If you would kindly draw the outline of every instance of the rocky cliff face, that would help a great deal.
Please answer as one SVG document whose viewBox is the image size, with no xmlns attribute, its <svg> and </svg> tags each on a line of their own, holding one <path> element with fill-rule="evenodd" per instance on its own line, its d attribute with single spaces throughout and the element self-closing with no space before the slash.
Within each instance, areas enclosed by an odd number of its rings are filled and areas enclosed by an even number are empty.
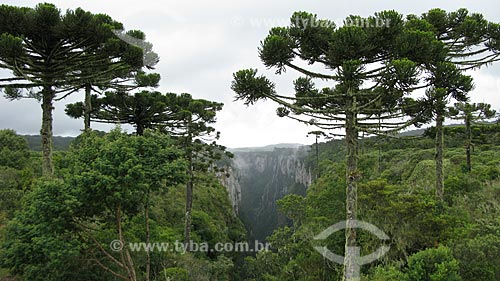
<svg viewBox="0 0 500 281">
<path fill-rule="evenodd" d="M 240 178 L 238 170 L 231 161 L 231 165 L 224 165 L 223 170 L 224 168 L 224 172 L 218 175 L 220 181 L 223 186 L 226 187 L 233 210 L 236 215 L 239 215 L 239 210 L 241 203 L 241 191 Z"/>
<path fill-rule="evenodd" d="M 276 201 L 291 193 L 303 194 L 312 181 L 312 174 L 305 161 L 309 148 L 302 145 L 302 147 L 262 149 L 248 149 L 241 151 L 234 151 L 234 157 L 227 169 L 229 176 L 220 180 L 227 189 L 235 211 L 244 222 L 250 234 L 250 238 L 262 240 L 272 232 L 279 225 L 286 223 L 286 219 L 277 212 Z"/>
</svg>

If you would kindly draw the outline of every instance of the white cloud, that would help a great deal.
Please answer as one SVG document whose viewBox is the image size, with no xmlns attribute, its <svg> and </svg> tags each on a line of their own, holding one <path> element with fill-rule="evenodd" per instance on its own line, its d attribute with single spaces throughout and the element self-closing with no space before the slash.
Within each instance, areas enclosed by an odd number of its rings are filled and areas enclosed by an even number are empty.
<svg viewBox="0 0 500 281">
<path fill-rule="evenodd" d="M 473 74 L 474 82 L 476 86 L 474 90 L 470 94 L 471 101 L 476 103 L 480 102 L 487 103 L 491 104 L 494 109 L 500 110 L 500 75 L 495 76 L 484 71 L 481 71 Z"/>
</svg>

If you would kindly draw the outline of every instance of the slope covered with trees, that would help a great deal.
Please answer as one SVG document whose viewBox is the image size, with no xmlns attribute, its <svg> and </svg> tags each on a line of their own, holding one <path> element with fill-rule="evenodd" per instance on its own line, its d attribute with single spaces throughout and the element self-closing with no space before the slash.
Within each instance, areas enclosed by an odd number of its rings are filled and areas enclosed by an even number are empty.
<svg viewBox="0 0 500 281">
<path fill-rule="evenodd" d="M 387 241 L 381 241 L 368 232 L 361 232 L 358 237 L 362 255 L 370 253 L 384 243 L 390 247 L 390 251 L 378 261 L 362 268 L 362 280 L 497 280 L 500 276 L 498 257 L 500 246 L 499 225 L 500 205 L 500 127 L 496 125 L 473 126 L 473 139 L 477 146 L 471 157 L 475 168 L 468 174 L 463 135 L 466 127 L 445 127 L 446 147 L 444 155 L 445 187 L 448 191 L 444 203 L 434 196 L 434 172 L 433 127 L 423 138 L 405 137 L 396 139 L 370 138 L 361 141 L 360 161 L 359 218 L 376 225 L 391 238 Z M 324 241 L 315 241 L 314 237 L 323 230 L 343 219 L 345 199 L 343 171 L 346 148 L 343 140 L 335 140 L 320 144 L 320 168 L 323 175 L 313 183 L 305 196 L 290 195 L 278 201 L 279 210 L 291 220 L 288 226 L 278 228 L 268 238 L 273 248 L 273 252 L 263 252 L 245 261 L 246 280 L 337 280 L 342 279 L 342 265 L 331 262 L 312 248 L 317 245 L 327 245 L 328 249 L 338 254 L 343 252 L 343 236 L 338 232 L 333 234 Z M 313 152 L 309 157 L 311 163 L 315 163 L 315 156 Z"/>
<path fill-rule="evenodd" d="M 56 179 L 50 181 L 37 179 L 40 172 L 40 162 L 30 164 L 29 159 L 31 155 L 26 142 L 12 131 L 0 131 L 2 176 L 1 189 L 2 233 L 3 244 L 1 254 L 3 267 L 28 280 L 109 280 L 122 277 L 127 280 L 145 280 L 145 268 L 149 265 L 151 279 L 168 274 L 180 274 L 195 280 L 227 279 L 234 274 L 233 268 L 238 258 L 231 253 L 203 252 L 185 254 L 183 250 L 132 251 L 127 247 L 128 243 L 147 241 L 147 234 L 151 243 L 170 243 L 175 246 L 176 241 L 184 241 L 185 196 L 186 166 L 182 150 L 173 144 L 173 140 L 164 134 L 147 131 L 144 136 L 129 136 L 117 130 L 103 136 L 93 132 L 84 133 L 74 141 L 70 149 L 56 154 Z M 221 242 L 240 242 L 245 240 L 245 231 L 239 219 L 235 217 L 226 191 L 214 174 L 200 173 L 196 177 L 197 191 L 193 196 L 192 219 L 192 240 L 197 243 L 207 242 L 210 248 Z M 121 256 L 108 245 L 112 241 L 120 241 L 124 251 L 130 251 Z M 149 232 L 145 224 L 149 217 Z"/>
<path fill-rule="evenodd" d="M 35 98 L 42 104 L 40 151 L 31 151 L 26 140 L 11 130 L 0 130 L 0 277 L 7 280 L 352 280 L 500 280 L 500 126 L 478 122 L 496 117 L 490 105 L 468 103 L 474 80 L 465 72 L 500 61 L 500 25 L 464 9 L 451 12 L 435 9 L 421 15 L 403 15 L 395 11 L 381 11 L 367 17 L 351 15 L 340 25 L 307 12 L 294 12 L 288 26 L 272 28 L 259 47 L 259 56 L 264 65 L 279 75 L 290 69 L 303 76 L 293 81 L 293 95 L 279 93 L 274 82 L 254 69 L 235 71 L 230 89 L 248 106 L 265 100 L 278 104 L 276 114 L 314 127 L 316 142 L 312 150 L 242 151 L 256 163 L 242 163 L 249 175 L 239 180 L 252 188 L 241 194 L 243 215 L 263 228 L 247 234 L 234 209 L 234 202 L 220 182 L 228 182 L 232 154 L 218 143 L 220 133 L 213 127 L 224 104 L 199 98 L 187 93 L 163 93 L 139 88 L 158 86 L 160 75 L 144 72 L 158 63 L 158 57 L 142 31 L 123 32 L 123 25 L 106 15 L 89 13 L 79 8 L 64 13 L 53 4 L 43 3 L 33 8 L 0 5 L 0 67 L 8 74 L 0 79 L 0 88 L 8 99 Z M 66 150 L 55 151 L 52 130 L 54 103 L 82 89 L 86 100 L 66 106 L 68 116 L 84 119 L 84 130 Z M 118 127 L 108 132 L 92 131 L 91 122 L 133 125 L 136 133 L 128 135 Z M 417 127 L 435 122 L 435 126 L 425 130 L 423 136 L 402 136 L 397 134 L 413 125 Z M 256 237 L 271 242 L 271 250 L 257 250 L 256 241 L 250 241 L 251 249 L 239 243 Z M 464 126 L 444 127 L 446 118 L 464 119 Z M 318 143 L 319 136 L 337 138 L 325 143 Z M 285 154 L 301 152 L 300 161 Z M 272 226 L 281 225 L 270 234 Z"/>
</svg>

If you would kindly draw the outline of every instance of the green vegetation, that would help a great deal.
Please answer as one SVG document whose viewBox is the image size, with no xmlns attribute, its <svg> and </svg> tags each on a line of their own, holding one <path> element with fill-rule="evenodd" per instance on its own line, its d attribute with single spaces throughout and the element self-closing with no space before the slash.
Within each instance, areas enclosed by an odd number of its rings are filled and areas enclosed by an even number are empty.
<svg viewBox="0 0 500 281">
<path fill-rule="evenodd" d="M 500 266 L 496 264 L 500 240 L 498 235 L 500 208 L 500 138 L 492 138 L 500 128 L 496 125 L 472 126 L 476 149 L 472 154 L 476 167 L 468 174 L 466 166 L 462 135 L 454 132 L 464 131 L 465 127 L 446 127 L 447 148 L 444 155 L 445 187 L 448 191 L 443 202 L 434 196 L 434 154 L 432 137 L 388 139 L 381 137 L 367 138 L 360 143 L 364 149 L 360 156 L 359 219 L 375 224 L 391 238 L 387 243 L 391 250 L 379 261 L 362 267 L 362 280 L 497 280 L 500 276 Z M 292 220 L 290 226 L 278 228 L 269 238 L 274 251 L 259 254 L 246 260 L 245 278 L 249 280 L 338 280 L 342 278 L 342 266 L 324 258 L 312 248 L 319 243 L 312 238 L 331 225 L 342 220 L 345 206 L 345 194 L 343 190 L 346 148 L 343 141 L 335 140 L 320 144 L 320 166 L 322 177 L 318 179 L 308 188 L 306 196 L 290 195 L 279 201 L 280 211 Z M 379 247 L 382 242 L 369 233 L 362 231 L 358 233 L 358 243 L 362 246 L 361 255 L 369 254 Z M 333 252 L 341 255 L 343 251 L 343 238 L 339 233 L 335 233 L 318 245 L 325 245 Z M 310 153 L 310 162 L 315 163 L 315 153 Z M 377 144 L 383 141 L 381 153 Z M 381 167 L 379 172 L 378 165 L 379 158 Z M 480 142 L 481 137 L 488 142 Z"/>
<path fill-rule="evenodd" d="M 70 143 L 76 138 L 74 137 L 68 137 L 54 136 L 53 139 L 53 148 L 55 151 L 59 151 L 68 150 L 70 146 Z M 41 151 L 42 147 L 41 146 L 41 137 L 36 135 L 23 135 L 24 138 L 27 142 L 30 150 L 37 151 Z"/>
<path fill-rule="evenodd" d="M 349 16 L 344 27 L 306 12 L 294 12 L 289 26 L 272 28 L 258 50 L 263 64 L 281 74 L 289 68 L 305 75 L 294 80 L 294 96 L 277 94 L 274 82 L 250 68 L 234 73 L 231 88 L 247 106 L 266 99 L 279 104 L 276 114 L 316 127 L 316 142 L 312 150 L 277 148 L 271 151 L 240 151 L 246 175 L 240 179 L 249 189 L 242 193 L 242 220 L 260 226 L 246 231 L 232 207 L 227 190 L 221 184 L 224 168 L 231 169 L 231 156 L 218 142 L 219 134 L 213 126 L 223 103 L 195 98 L 190 94 L 151 92 L 137 88 L 158 86 L 160 75 L 142 72 L 159 61 L 141 30 L 122 33 L 123 26 L 107 15 L 93 14 L 79 9 L 63 12 L 47 2 L 30 8 L 0 5 L 0 68 L 8 70 L 10 77 L 0 79 L 0 88 L 8 99 L 35 98 L 42 102 L 41 147 L 35 147 L 12 130 L 0 130 L 0 279 L 5 280 L 281 280 L 398 280 L 411 281 L 500 280 L 500 124 L 478 124 L 474 122 L 496 117 L 488 104 L 467 104 L 474 81 L 463 72 L 492 63 L 500 58 L 500 26 L 464 9 L 449 13 L 436 8 L 419 16 L 404 16 L 395 11 L 382 11 L 370 17 Z M 68 105 L 65 112 L 73 118 L 84 118 L 84 132 L 74 139 L 64 139 L 54 153 L 52 130 L 54 102 L 82 89 L 86 100 Z M 270 251 L 235 250 L 236 244 L 252 238 L 267 239 L 273 247 Z M 134 125 L 136 134 L 125 134 L 119 127 L 107 132 L 91 131 L 91 122 Z M 397 136 L 398 132 L 412 125 L 420 126 L 435 121 L 435 125 L 420 136 Z M 358 221 L 369 222 L 386 234 L 380 235 L 355 225 Z M 444 127 L 445 117 L 464 119 L 464 126 Z M 387 249 L 384 255 L 374 256 L 368 264 L 355 255 L 367 256 L 379 249 Z M 318 136 L 333 137 L 341 135 L 345 137 L 318 144 Z M 426 89 L 423 98 L 412 97 L 415 89 Z M 326 237 L 318 235 L 332 226 L 339 228 Z M 331 83 L 332 88 L 318 88 L 319 81 Z M 128 44 L 123 36 L 142 43 Z M 225 244 L 232 245 L 232 250 L 217 248 Z M 447 107 L 451 99 L 457 101 L 454 108 Z M 325 249 L 337 254 L 335 262 Z M 324 73 L 310 65 L 322 65 Z"/>
<path fill-rule="evenodd" d="M 233 267 L 237 257 L 231 253 L 203 252 L 185 254 L 169 251 L 132 251 L 126 245 L 122 251 L 113 252 L 109 245 L 114 239 L 124 245 L 133 242 L 158 242 L 173 243 L 183 241 L 185 184 L 187 167 L 182 149 L 174 145 L 174 140 L 164 134 L 148 131 L 142 136 L 130 136 L 115 130 L 103 136 L 93 132 L 86 132 L 76 139 L 69 150 L 58 155 L 56 163 L 57 179 L 51 180 L 37 179 L 26 162 L 30 155 L 26 142 L 12 131 L 0 131 L 0 141 L 5 157 L 1 158 L 3 175 L 1 185 L 2 238 L 1 265 L 12 273 L 29 280 L 109 280 L 113 276 L 128 280 L 144 280 L 147 273 L 151 279 L 175 272 L 188 272 L 190 280 L 216 279 L 223 280 L 234 274 Z M 199 187 L 193 199 L 192 240 L 198 243 L 207 242 L 212 249 L 216 243 L 245 241 L 243 225 L 234 215 L 226 191 L 212 174 L 199 174 L 195 181 Z"/>
<path fill-rule="evenodd" d="M 473 149 L 472 136 L 471 127 L 473 123 L 487 119 L 491 119 L 495 117 L 496 111 L 491 109 L 491 105 L 483 103 L 474 104 L 464 103 L 455 103 L 454 107 L 449 108 L 449 115 L 454 119 L 460 119 L 464 121 L 466 129 L 465 144 L 466 149 L 467 165 L 467 171 L 471 171 L 472 167 L 471 160 L 471 149 Z"/>
</svg>

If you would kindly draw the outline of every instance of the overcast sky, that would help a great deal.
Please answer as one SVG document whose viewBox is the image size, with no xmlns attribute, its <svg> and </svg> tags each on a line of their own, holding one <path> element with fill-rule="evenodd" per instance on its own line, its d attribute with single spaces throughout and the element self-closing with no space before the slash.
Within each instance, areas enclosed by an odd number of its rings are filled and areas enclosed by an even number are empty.
<svg viewBox="0 0 500 281">
<path fill-rule="evenodd" d="M 314 140 L 305 136 L 312 128 L 276 116 L 274 103 L 262 102 L 248 108 L 240 102 L 233 102 L 234 95 L 230 88 L 233 72 L 246 68 L 257 68 L 265 73 L 275 81 L 279 92 L 290 93 L 293 89 L 292 81 L 299 75 L 290 70 L 285 75 L 275 76 L 272 71 L 267 71 L 258 58 L 257 50 L 260 41 L 264 39 L 271 27 L 286 26 L 292 13 L 300 10 L 315 13 L 320 18 L 327 18 L 339 23 L 350 14 L 368 16 L 378 11 L 392 9 L 404 14 L 420 14 L 432 8 L 440 8 L 450 11 L 465 7 L 471 11 L 481 13 L 490 21 L 500 22 L 500 5 L 498 1 L 432 1 L 428 0 L 412 1 L 379 0 L 349 1 L 313 0 L 202 1 L 186 0 L 179 1 L 123 0 L 107 0 L 63 1 L 50 1 L 63 10 L 80 7 L 94 13 L 105 13 L 124 24 L 126 29 L 139 29 L 144 31 L 161 59 L 155 70 L 163 76 L 159 92 L 190 92 L 194 97 L 223 102 L 225 106 L 218 116 L 217 129 L 221 131 L 220 143 L 232 148 L 282 143 L 310 143 Z M 41 106 L 34 100 L 8 101 L 0 97 L 0 128 L 11 128 L 22 134 L 38 134 L 41 120 Z M 476 88 L 471 95 L 472 102 L 487 102 L 500 110 L 500 65 L 472 72 Z M 84 121 L 71 119 L 64 114 L 64 103 L 82 100 L 83 94 L 76 94 L 55 104 L 54 135 L 78 135 Z M 4 4 L 33 7 L 40 1 L 4 0 Z M 96 124 L 95 129 L 107 129 Z M 0 71 L 0 77 L 8 74 Z"/>
</svg>

